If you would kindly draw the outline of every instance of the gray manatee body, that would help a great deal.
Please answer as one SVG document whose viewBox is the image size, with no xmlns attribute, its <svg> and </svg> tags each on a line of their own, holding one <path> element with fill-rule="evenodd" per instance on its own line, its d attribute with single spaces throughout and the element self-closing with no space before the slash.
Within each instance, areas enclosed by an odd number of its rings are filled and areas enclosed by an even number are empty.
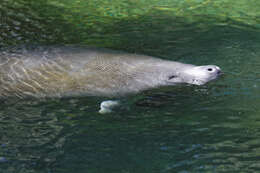
<svg viewBox="0 0 260 173">
<path fill-rule="evenodd" d="M 132 54 L 104 49 L 91 48 L 85 47 L 67 46 L 45 47 L 17 48 L 0 52 L 0 97 L 48 97 L 79 96 L 85 96 L 89 95 L 98 96 L 121 96 L 127 94 L 136 93 L 140 91 L 161 86 L 170 85 L 174 85 L 180 83 L 186 83 L 198 85 L 204 84 L 218 77 L 220 73 L 220 68 L 214 65 L 198 66 L 171 61 L 161 59 L 143 55 Z"/>
</svg>

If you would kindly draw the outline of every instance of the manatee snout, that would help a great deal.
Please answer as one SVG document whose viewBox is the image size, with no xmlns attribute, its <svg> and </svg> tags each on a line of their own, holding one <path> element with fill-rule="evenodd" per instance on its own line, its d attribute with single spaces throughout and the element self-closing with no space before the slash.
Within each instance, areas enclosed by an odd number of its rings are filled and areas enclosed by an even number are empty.
<svg viewBox="0 0 260 173">
<path fill-rule="evenodd" d="M 219 67 L 215 65 L 207 65 L 203 66 L 198 66 L 197 68 L 206 71 L 204 72 L 210 74 L 208 75 L 216 76 L 221 74 L 222 72 L 220 68 L 221 67 Z"/>
<path fill-rule="evenodd" d="M 198 85 L 202 85 L 206 83 L 219 77 L 222 73 L 221 68 L 215 65 L 206 65 L 204 66 L 196 66 L 190 69 L 186 70 L 186 72 L 184 72 L 192 78 L 193 79 L 189 82 L 186 83 L 188 83 Z"/>
</svg>

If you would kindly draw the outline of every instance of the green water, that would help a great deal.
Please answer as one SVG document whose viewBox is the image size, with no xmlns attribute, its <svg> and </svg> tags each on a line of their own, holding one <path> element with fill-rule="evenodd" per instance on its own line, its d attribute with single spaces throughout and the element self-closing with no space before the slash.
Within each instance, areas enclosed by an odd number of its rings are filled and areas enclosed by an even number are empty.
<svg viewBox="0 0 260 173">
<path fill-rule="evenodd" d="M 200 65 L 205 64 L 214 64 L 220 66 L 225 73 L 223 77 L 204 86 L 180 86 L 155 89 L 131 97 L 121 98 L 124 103 L 123 108 L 112 114 L 102 115 L 98 114 L 99 103 L 107 98 L 90 97 L 86 98 L 56 99 L 46 101 L 28 100 L 7 100 L 0 104 L 0 173 L 138 173 L 169 173 L 248 172 L 260 172 L 260 36 L 260 1 L 256 0 L 143 0 L 105 0 L 101 1 L 93 0 L 36 0 L 2 0 L 0 6 L 0 47 L 5 50 L 9 45 L 26 44 L 80 44 L 111 48 L 136 53 L 140 53 L 178 61 Z"/>
</svg>

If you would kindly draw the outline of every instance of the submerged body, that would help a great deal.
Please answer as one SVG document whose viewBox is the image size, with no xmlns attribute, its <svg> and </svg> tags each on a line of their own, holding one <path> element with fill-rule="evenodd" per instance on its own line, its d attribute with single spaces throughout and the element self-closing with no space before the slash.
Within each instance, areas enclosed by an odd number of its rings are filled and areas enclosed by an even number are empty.
<svg viewBox="0 0 260 173">
<path fill-rule="evenodd" d="M 103 49 L 69 46 L 62 46 L 58 47 L 49 47 L 21 48 L 0 52 L 0 97 L 26 97 L 30 96 L 35 97 L 49 97 L 80 96 L 90 95 L 99 96 L 116 96 L 134 93 L 151 88 L 167 85 L 174 85 L 180 83 L 187 83 L 201 85 L 217 78 L 220 72 L 220 68 L 214 65 L 202 66 L 197 66 L 170 61 L 143 55 L 131 54 Z"/>
</svg>

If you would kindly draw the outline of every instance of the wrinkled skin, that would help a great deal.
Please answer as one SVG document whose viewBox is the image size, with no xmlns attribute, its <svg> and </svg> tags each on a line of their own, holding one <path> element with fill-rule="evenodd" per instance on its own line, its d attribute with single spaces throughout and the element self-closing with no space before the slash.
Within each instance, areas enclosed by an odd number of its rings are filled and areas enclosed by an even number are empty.
<svg viewBox="0 0 260 173">
<path fill-rule="evenodd" d="M 217 78 L 221 72 L 220 68 L 214 65 L 198 66 L 160 59 L 148 56 L 120 52 L 103 49 L 69 46 L 61 46 L 59 47 L 52 47 L 18 48 L 0 53 L 0 97 L 17 97 L 21 98 L 28 97 L 52 97 L 75 96 L 84 96 L 88 95 L 101 96 L 121 96 L 127 94 L 136 93 L 144 90 L 161 86 L 174 85 L 181 83 L 185 83 L 198 85 L 202 85 Z"/>
</svg>

